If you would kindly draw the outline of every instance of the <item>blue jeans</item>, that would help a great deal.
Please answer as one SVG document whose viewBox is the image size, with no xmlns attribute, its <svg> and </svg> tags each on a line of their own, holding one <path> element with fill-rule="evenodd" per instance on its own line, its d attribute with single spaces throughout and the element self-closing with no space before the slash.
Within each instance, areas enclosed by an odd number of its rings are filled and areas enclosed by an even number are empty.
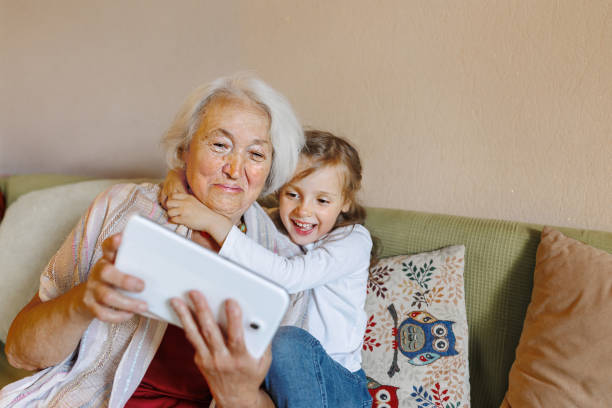
<svg viewBox="0 0 612 408">
<path fill-rule="evenodd" d="M 265 380 L 265 388 L 278 408 L 285 408 L 350 407 L 367 408 L 371 407 L 372 400 L 368 392 L 366 380 L 363 370 L 359 370 L 353 373 L 332 359 L 325 351 L 317 339 L 303 329 L 291 326 L 282 326 L 277 332 L 272 342 L 272 363 Z"/>
</svg>

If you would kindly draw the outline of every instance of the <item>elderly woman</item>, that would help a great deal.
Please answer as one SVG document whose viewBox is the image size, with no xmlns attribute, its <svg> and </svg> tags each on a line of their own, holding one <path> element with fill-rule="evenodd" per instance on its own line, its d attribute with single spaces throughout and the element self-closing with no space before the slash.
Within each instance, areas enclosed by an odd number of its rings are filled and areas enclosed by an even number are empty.
<svg viewBox="0 0 612 408">
<path fill-rule="evenodd" d="M 173 305 L 186 331 L 139 315 L 147 306 L 144 302 L 125 296 L 118 290 L 139 291 L 145 286 L 143 282 L 116 269 L 112 264 L 121 239 L 120 233 L 132 214 L 139 213 L 204 246 L 215 249 L 214 243 L 207 234 L 169 223 L 167 213 L 158 203 L 159 186 L 150 184 L 113 186 L 97 197 L 42 274 L 39 291 L 13 321 L 6 343 L 6 353 L 12 365 L 39 372 L 6 387 L 0 393 L 0 406 L 89 407 L 181 407 L 206 406 L 213 396 L 218 407 L 274 406 L 261 386 L 270 365 L 270 351 L 257 361 L 248 354 L 243 339 L 240 307 L 231 300 L 225 303 L 228 322 L 227 333 L 223 334 L 211 314 L 202 295 L 196 292 L 190 294 L 195 308 L 193 314 L 182 301 L 174 301 Z M 246 77 L 221 78 L 196 90 L 184 105 L 163 140 L 170 167 L 184 166 L 190 192 L 208 207 L 232 220 L 262 245 L 289 254 L 296 249 L 282 244 L 272 222 L 255 201 L 261 194 L 274 191 L 291 177 L 304 138 L 301 127 L 289 105 L 281 95 L 259 80 Z M 293 299 L 286 321 L 290 324 L 300 321 L 305 296 Z"/>
</svg>

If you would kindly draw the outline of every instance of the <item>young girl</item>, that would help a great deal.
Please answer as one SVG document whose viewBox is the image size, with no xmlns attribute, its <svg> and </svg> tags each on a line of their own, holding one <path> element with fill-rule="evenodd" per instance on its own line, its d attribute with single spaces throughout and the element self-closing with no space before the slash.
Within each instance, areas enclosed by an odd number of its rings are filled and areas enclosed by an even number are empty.
<svg viewBox="0 0 612 408">
<path fill-rule="evenodd" d="M 365 209 L 357 203 L 356 195 L 361 183 L 361 165 L 357 151 L 345 140 L 323 131 L 307 131 L 305 144 L 293 179 L 280 189 L 278 211 L 275 215 L 280 221 L 289 239 L 302 250 L 294 257 L 282 257 L 264 248 L 249 238 L 227 218 L 212 211 L 193 196 L 185 193 L 173 193 L 167 201 L 168 215 L 172 222 L 185 225 L 195 230 L 208 232 L 221 248 L 219 254 L 248 267 L 283 286 L 290 293 L 307 292 L 310 296 L 304 318 L 297 324 L 320 342 L 324 356 L 318 359 L 318 363 L 327 376 L 337 379 L 348 377 L 349 382 L 329 384 L 329 388 L 334 390 L 339 406 L 354 406 L 349 399 L 355 397 L 357 406 L 368 406 L 369 398 L 361 365 L 361 350 L 366 321 L 364 308 L 372 242 L 369 232 L 361 224 L 365 218 Z M 278 406 L 282 405 L 283 394 L 308 393 L 303 389 L 291 389 L 292 382 L 283 371 L 283 358 L 278 355 L 281 351 L 273 344 L 273 363 L 265 383 Z M 169 174 L 164 190 L 179 190 L 183 184 L 182 175 L 176 171 Z M 275 383 L 287 382 L 280 387 L 279 395 L 275 395 Z M 337 376 L 332 372 L 339 371 L 347 376 Z M 286 350 L 296 358 L 295 350 Z M 349 389 L 357 386 L 359 393 Z M 276 237 L 281 240 L 287 236 Z"/>
</svg>

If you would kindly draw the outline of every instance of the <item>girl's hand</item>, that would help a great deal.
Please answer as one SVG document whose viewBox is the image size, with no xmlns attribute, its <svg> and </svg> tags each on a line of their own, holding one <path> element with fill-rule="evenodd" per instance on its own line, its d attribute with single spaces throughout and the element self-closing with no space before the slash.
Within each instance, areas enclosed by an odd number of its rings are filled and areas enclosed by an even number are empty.
<svg viewBox="0 0 612 408">
<path fill-rule="evenodd" d="M 190 194 L 174 193 L 167 202 L 168 215 L 171 222 L 184 225 L 194 230 L 208 232 L 221 247 L 232 227 L 232 223 L 228 218 L 213 211 L 203 204 L 194 196 Z"/>
<path fill-rule="evenodd" d="M 171 303 L 182 323 L 187 338 L 194 347 L 196 352 L 194 359 L 196 365 L 206 380 L 218 406 L 223 407 L 266 406 L 273 406 L 266 393 L 260 387 L 264 380 L 271 362 L 271 352 L 269 347 L 261 358 L 256 359 L 251 356 L 246 348 L 242 326 L 242 316 L 240 307 L 235 301 L 231 300 L 226 301 L 225 308 L 227 319 L 227 334 L 224 336 L 213 315 L 202 293 L 192 290 L 189 295 L 195 309 L 191 312 L 184 301 L 178 298 L 172 299 Z"/>
<path fill-rule="evenodd" d="M 167 200 L 172 194 L 179 193 L 188 194 L 188 188 L 185 176 L 185 171 L 182 169 L 172 169 L 167 174 L 160 191 L 158 199 L 161 205 L 166 209 L 168 209 L 167 204 Z"/>
<path fill-rule="evenodd" d="M 195 196 L 184 193 L 173 193 L 169 198 L 166 203 L 168 211 L 169 220 L 176 224 L 181 224 L 195 230 L 207 230 L 215 217 L 219 216 L 199 201 Z"/>
<path fill-rule="evenodd" d="M 144 282 L 140 279 L 121 272 L 113 266 L 117 251 L 121 242 L 121 234 L 116 234 L 106 239 L 102 244 L 103 255 L 93 266 L 86 282 L 78 286 L 80 293 L 80 311 L 89 318 L 96 318 L 105 322 L 116 323 L 128 320 L 136 313 L 140 313 L 147 310 L 146 302 L 129 297 L 119 292 L 118 288 L 128 291 L 139 292 L 144 289 Z"/>
</svg>

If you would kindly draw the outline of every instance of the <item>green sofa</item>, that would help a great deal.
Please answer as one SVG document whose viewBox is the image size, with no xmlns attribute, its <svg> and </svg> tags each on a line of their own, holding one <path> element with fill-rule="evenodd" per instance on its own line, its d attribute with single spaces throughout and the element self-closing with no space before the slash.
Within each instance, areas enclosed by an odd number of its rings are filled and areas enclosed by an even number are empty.
<svg viewBox="0 0 612 408">
<path fill-rule="evenodd" d="M 508 375 L 521 332 L 526 310 L 530 300 L 535 256 L 542 226 L 508 221 L 482 219 L 399 210 L 375 208 L 368 208 L 367 228 L 380 240 L 382 247 L 381 257 L 428 251 L 451 245 L 462 244 L 466 246 L 465 267 L 465 284 L 466 302 L 469 330 L 469 354 L 471 397 L 471 406 L 475 408 L 500 406 L 506 390 Z M 21 195 L 33 190 L 83 180 L 83 177 L 54 175 L 23 175 L 0 178 L 0 187 L 9 206 Z M 612 232 L 559 228 L 566 235 L 612 253 Z M 9 367 L 3 352 L 0 358 L 0 387 L 28 373 Z"/>
</svg>

